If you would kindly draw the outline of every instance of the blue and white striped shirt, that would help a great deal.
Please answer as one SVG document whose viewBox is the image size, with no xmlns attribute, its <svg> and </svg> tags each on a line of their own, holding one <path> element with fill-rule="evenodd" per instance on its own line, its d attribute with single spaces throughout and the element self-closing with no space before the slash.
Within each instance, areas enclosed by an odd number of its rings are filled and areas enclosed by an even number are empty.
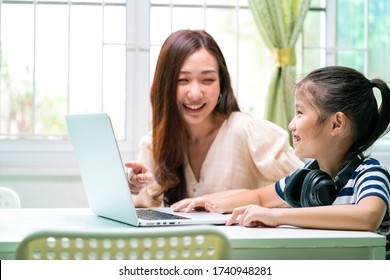
<svg viewBox="0 0 390 280">
<path fill-rule="evenodd" d="M 346 184 L 340 191 L 337 197 L 333 203 L 333 205 L 346 204 L 356 204 L 365 197 L 372 196 L 376 196 L 383 199 L 387 207 L 387 210 L 380 226 L 377 230 L 378 233 L 385 235 L 389 235 L 390 231 L 390 175 L 385 166 L 382 166 L 378 160 L 371 158 L 366 158 L 356 170 Z M 291 175 L 290 175 L 276 182 L 275 187 L 276 191 L 281 198 L 285 201 L 284 189 Z M 390 258 L 390 244 L 387 245 L 387 258 Z M 310 163 L 309 161 L 301 168 L 306 168 Z"/>
</svg>

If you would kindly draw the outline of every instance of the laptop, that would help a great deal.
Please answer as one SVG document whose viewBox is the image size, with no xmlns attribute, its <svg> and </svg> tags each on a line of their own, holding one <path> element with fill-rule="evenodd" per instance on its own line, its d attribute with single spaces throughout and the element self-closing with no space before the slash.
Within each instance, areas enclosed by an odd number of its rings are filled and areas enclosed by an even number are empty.
<svg viewBox="0 0 390 280">
<path fill-rule="evenodd" d="M 172 225 L 219 224 L 225 224 L 230 214 L 211 213 L 203 211 L 197 211 L 189 213 L 179 212 L 174 212 L 170 207 L 136 208 L 133 201 L 128 184 L 125 168 L 120 153 L 110 118 L 106 113 L 67 115 L 66 120 L 69 134 L 76 156 L 80 171 L 83 184 L 90 208 L 96 215 L 131 225 L 136 226 L 168 226 Z M 149 217 L 155 215 L 157 215 L 157 217 Z"/>
</svg>

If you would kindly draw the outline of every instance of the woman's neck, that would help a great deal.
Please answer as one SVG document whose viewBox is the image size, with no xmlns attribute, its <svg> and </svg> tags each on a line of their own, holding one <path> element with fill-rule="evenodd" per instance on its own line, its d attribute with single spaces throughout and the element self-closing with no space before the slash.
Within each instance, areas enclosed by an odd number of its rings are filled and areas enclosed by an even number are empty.
<svg viewBox="0 0 390 280">
<path fill-rule="evenodd" d="M 218 133 L 220 127 L 223 122 L 223 118 L 219 117 L 215 118 L 208 118 L 211 120 L 204 123 L 198 125 L 194 125 L 190 126 L 189 131 L 189 137 L 187 145 L 187 154 L 188 160 L 195 178 L 199 183 L 201 175 L 201 169 L 210 148 L 214 140 Z"/>
<path fill-rule="evenodd" d="M 191 143 L 201 142 L 211 136 L 215 136 L 215 132 L 219 129 L 223 122 L 223 120 L 222 116 L 217 115 L 213 115 L 205 121 L 199 124 L 194 124 L 188 125 L 187 129 L 188 133 L 189 141 Z"/>
</svg>

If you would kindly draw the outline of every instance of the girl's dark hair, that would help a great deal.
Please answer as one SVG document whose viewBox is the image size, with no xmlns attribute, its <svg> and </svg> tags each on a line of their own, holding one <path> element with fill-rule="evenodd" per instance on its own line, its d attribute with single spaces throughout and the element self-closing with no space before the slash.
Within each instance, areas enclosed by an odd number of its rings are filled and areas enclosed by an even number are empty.
<svg viewBox="0 0 390 280">
<path fill-rule="evenodd" d="M 181 199 L 186 197 L 186 188 L 184 174 L 184 162 L 187 145 L 187 134 L 185 126 L 178 109 L 176 99 L 176 94 L 180 70 L 185 60 L 191 55 L 202 48 L 206 49 L 217 61 L 219 69 L 219 78 L 220 82 L 221 98 L 215 108 L 213 113 L 222 115 L 227 118 L 233 111 L 240 111 L 239 106 L 234 95 L 230 77 L 224 57 L 216 41 L 206 32 L 202 30 L 181 30 L 171 34 L 164 43 L 160 52 L 151 89 L 152 120 L 153 148 L 153 153 L 156 166 L 155 174 L 157 182 L 162 186 L 164 194 L 164 202 L 169 205 Z"/>
<path fill-rule="evenodd" d="M 350 119 L 352 125 L 353 143 L 346 156 L 347 161 L 358 155 L 364 158 L 364 152 L 379 138 L 389 131 L 390 115 L 390 90 L 386 83 L 379 79 L 368 80 L 362 73 L 350 68 L 338 66 L 330 66 L 322 68 L 313 71 L 297 84 L 297 89 L 304 87 L 305 91 L 312 95 L 312 100 L 319 109 L 321 114 L 320 119 L 325 120 L 331 113 L 342 112 Z M 374 86 L 380 90 L 382 102 L 379 108 L 373 90 Z"/>
</svg>

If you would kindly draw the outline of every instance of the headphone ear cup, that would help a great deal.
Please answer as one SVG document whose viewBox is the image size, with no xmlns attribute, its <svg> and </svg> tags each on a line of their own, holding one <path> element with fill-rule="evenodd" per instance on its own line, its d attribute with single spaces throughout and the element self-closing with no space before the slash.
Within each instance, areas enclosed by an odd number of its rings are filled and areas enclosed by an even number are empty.
<svg viewBox="0 0 390 280">
<path fill-rule="evenodd" d="M 301 202 L 301 195 L 302 185 L 304 180 L 306 176 L 311 170 L 307 169 L 299 169 L 299 170 L 292 174 L 289 179 L 288 183 L 286 185 L 284 190 L 285 200 L 291 207 L 302 207 Z"/>
<path fill-rule="evenodd" d="M 320 206 L 327 205 L 331 205 L 337 197 L 337 188 L 333 180 L 329 174 L 320 170 L 311 170 L 307 175 L 304 180 L 302 185 L 300 202 L 303 208 L 304 207 Z"/>
</svg>

